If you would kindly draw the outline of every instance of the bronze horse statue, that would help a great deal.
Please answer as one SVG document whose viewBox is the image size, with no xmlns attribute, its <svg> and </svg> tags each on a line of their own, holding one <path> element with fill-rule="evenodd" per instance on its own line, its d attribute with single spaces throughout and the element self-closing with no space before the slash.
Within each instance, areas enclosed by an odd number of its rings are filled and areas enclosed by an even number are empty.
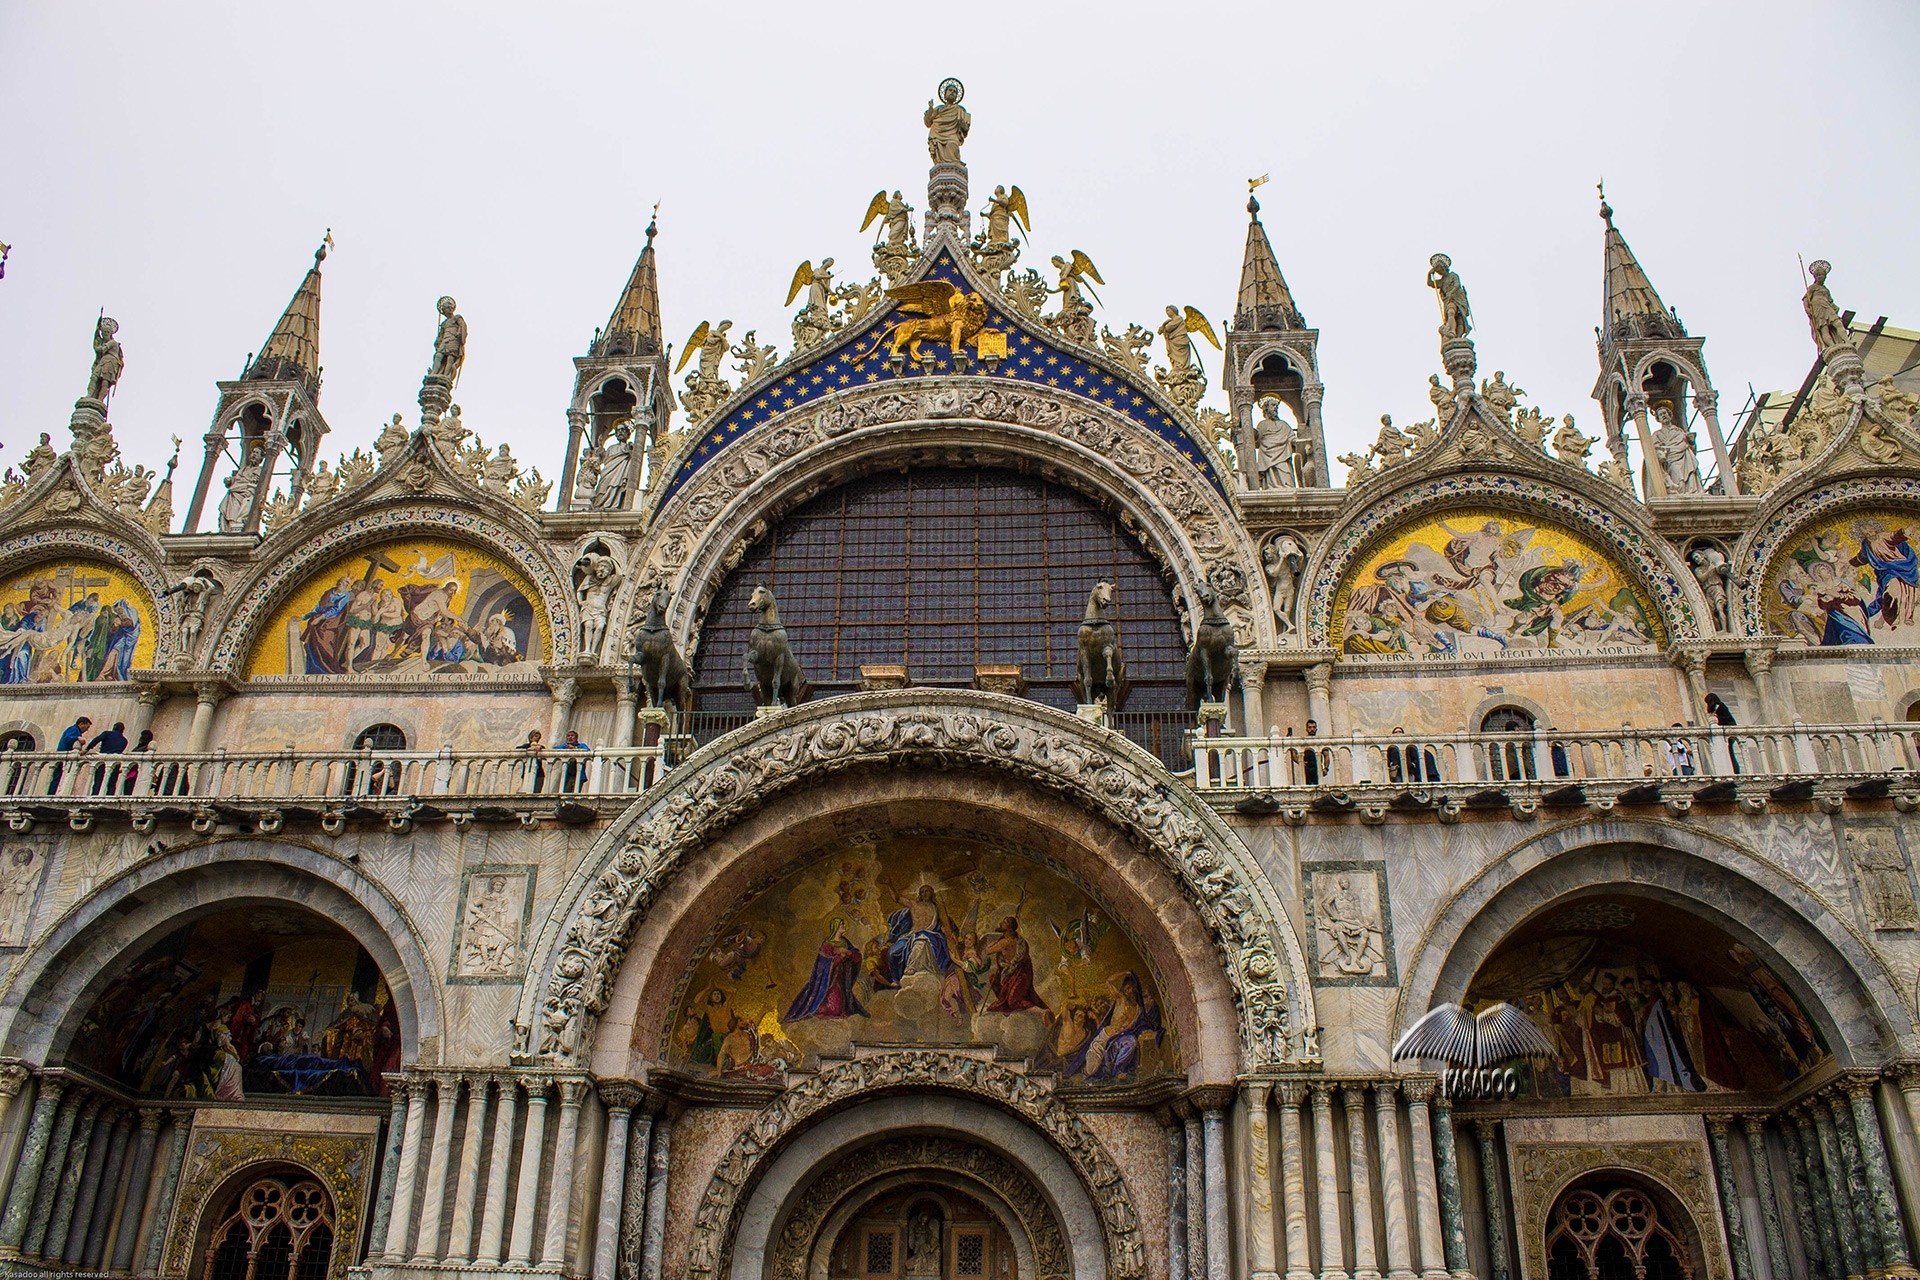
<svg viewBox="0 0 1920 1280">
<path fill-rule="evenodd" d="M 694 693 L 691 670 L 675 646 L 664 616 L 670 600 L 665 586 L 657 586 L 650 595 L 646 617 L 634 632 L 630 663 L 638 670 L 645 697 L 644 705 L 647 709 L 670 707 L 682 715 L 692 709 Z"/>
<path fill-rule="evenodd" d="M 755 695 L 759 706 L 790 707 L 804 701 L 811 692 L 779 618 L 775 596 L 765 585 L 754 588 L 748 607 L 761 618 L 749 638 L 744 661 L 744 677 L 747 690 Z"/>
<path fill-rule="evenodd" d="M 1187 705 L 1189 710 L 1197 710 L 1204 703 L 1223 703 L 1228 693 L 1238 682 L 1238 657 L 1234 624 L 1220 609 L 1216 592 L 1203 585 L 1196 594 L 1203 613 L 1194 630 L 1193 643 L 1188 656 L 1186 674 Z"/>
<path fill-rule="evenodd" d="M 1119 710 L 1128 692 L 1124 663 L 1116 627 L 1106 614 L 1114 602 L 1114 584 L 1101 580 L 1090 592 L 1084 618 L 1078 629 L 1078 657 L 1073 689 L 1078 701 L 1084 706 L 1103 701 L 1110 712 Z"/>
</svg>

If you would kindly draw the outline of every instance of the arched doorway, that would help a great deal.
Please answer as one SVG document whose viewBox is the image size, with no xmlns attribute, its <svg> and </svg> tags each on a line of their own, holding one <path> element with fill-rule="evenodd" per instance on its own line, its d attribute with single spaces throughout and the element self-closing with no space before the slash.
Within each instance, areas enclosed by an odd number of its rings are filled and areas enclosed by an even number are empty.
<svg viewBox="0 0 1920 1280">
<path fill-rule="evenodd" d="M 995 1215 L 973 1196 L 939 1185 L 921 1183 L 875 1193 L 839 1230 L 827 1248 L 827 1280 L 1023 1280 L 1012 1237 Z"/>
<path fill-rule="evenodd" d="M 1511 741 L 1500 744 L 1490 744 L 1487 749 L 1487 776 L 1494 781 L 1533 781 L 1538 776 L 1533 746 L 1530 742 Z M 1530 712 L 1515 706 L 1499 706 L 1483 715 L 1478 731 L 1485 734 L 1534 734 L 1537 720 Z"/>
<path fill-rule="evenodd" d="M 1548 1280 L 1691 1280 L 1700 1270 L 1699 1236 L 1685 1210 L 1640 1180 L 1610 1171 L 1585 1175 L 1562 1193 L 1549 1214 L 1545 1242 Z"/>
<path fill-rule="evenodd" d="M 330 1271 L 335 1240 L 335 1213 L 333 1201 L 319 1181 L 303 1170 L 295 1169 L 244 1180 L 218 1212 L 196 1272 L 200 1280 L 324 1280 Z"/>
</svg>

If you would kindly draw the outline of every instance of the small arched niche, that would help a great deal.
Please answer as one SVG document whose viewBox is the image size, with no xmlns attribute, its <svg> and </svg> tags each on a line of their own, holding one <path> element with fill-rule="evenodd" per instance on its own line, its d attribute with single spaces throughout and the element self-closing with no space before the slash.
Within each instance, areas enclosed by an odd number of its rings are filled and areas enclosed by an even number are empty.
<svg viewBox="0 0 1920 1280">
<path fill-rule="evenodd" d="M 1304 394 L 1306 378 L 1283 353 L 1275 351 L 1264 356 L 1251 374 L 1250 382 L 1256 399 L 1272 396 L 1288 407 L 1292 421 L 1297 425 L 1306 423 L 1307 415 Z"/>
<path fill-rule="evenodd" d="M 175 929 L 123 963 L 99 989 L 66 1040 L 66 1061 L 140 1096 L 198 1101 L 323 1100 L 379 1097 L 387 1092 L 382 1073 L 399 1070 L 402 1058 L 401 1028 L 392 993 L 377 963 L 348 932 L 316 912 L 290 904 L 259 903 L 213 912 Z"/>
<path fill-rule="evenodd" d="M 1713 924 L 1673 902 L 1627 893 L 1603 893 L 1552 906 L 1517 927 L 1482 961 L 1468 988 L 1465 1005 L 1476 1012 L 1499 1000 L 1522 1007 L 1556 1047 L 1554 1060 L 1521 1069 L 1525 1091 L 1542 1098 L 1607 1098 L 1776 1092 L 1827 1063 L 1832 1056 L 1819 1025 L 1769 961 Z"/>
</svg>

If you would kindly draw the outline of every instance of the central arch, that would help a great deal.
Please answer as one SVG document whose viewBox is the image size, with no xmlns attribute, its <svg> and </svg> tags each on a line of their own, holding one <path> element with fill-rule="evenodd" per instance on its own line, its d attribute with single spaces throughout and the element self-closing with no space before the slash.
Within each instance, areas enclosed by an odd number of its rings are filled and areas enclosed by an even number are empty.
<svg viewBox="0 0 1920 1280">
<path fill-rule="evenodd" d="M 535 947 L 541 962 L 521 996 L 520 1019 L 540 1032 L 540 1055 L 556 1064 L 584 1066 L 640 921 L 688 862 L 745 817 L 780 795 L 859 769 L 974 771 L 1059 797 L 1119 834 L 1177 884 L 1212 949 L 1237 1015 L 1239 1070 L 1307 1060 L 1307 1034 L 1316 1024 L 1299 939 L 1252 856 L 1219 817 L 1189 792 L 1167 784 L 1159 763 L 1116 734 L 1024 700 L 970 691 L 907 690 L 843 697 L 770 715 L 702 749 L 613 826 L 576 871 Z"/>
</svg>

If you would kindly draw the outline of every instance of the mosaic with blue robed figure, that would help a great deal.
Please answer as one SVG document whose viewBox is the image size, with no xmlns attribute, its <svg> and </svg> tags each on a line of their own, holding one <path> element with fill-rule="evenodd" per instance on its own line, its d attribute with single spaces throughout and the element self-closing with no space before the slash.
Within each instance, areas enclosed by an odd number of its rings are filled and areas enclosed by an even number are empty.
<svg viewBox="0 0 1920 1280">
<path fill-rule="evenodd" d="M 855 1046 L 940 1045 L 991 1048 L 1076 1084 L 1115 1085 L 1183 1071 L 1177 1037 L 1155 980 L 1133 940 L 1101 906 L 1071 881 L 1019 852 L 947 835 L 893 835 L 845 841 L 774 882 L 719 925 L 694 964 L 669 1031 L 669 1060 L 680 1069 L 726 1079 L 764 1079 L 853 1052 Z"/>
<path fill-rule="evenodd" d="M 400 1069 L 402 1050 L 400 1026 L 390 990 L 373 959 L 350 935 L 316 914 L 285 906 L 252 906 L 221 912 L 181 928 L 150 948 L 104 988 L 75 1035 L 73 1053 L 79 1064 L 142 1096 L 196 1100 L 240 1101 L 263 1095 L 319 1098 L 366 1097 L 387 1094 L 382 1074 Z"/>
<path fill-rule="evenodd" d="M 145 591 L 124 570 L 98 561 L 60 560 L 11 575 L 0 588 L 0 684 L 21 685 L 128 680 L 134 670 L 152 667 L 156 641 L 153 607 Z"/>
<path fill-rule="evenodd" d="M 1920 557 L 1914 545 L 1920 538 L 1920 517 L 1910 510 L 1872 509 L 1830 518 L 1800 531 L 1781 549 L 1767 578 L 1762 603 L 1769 631 L 1820 646 L 1920 644 Z"/>
</svg>

